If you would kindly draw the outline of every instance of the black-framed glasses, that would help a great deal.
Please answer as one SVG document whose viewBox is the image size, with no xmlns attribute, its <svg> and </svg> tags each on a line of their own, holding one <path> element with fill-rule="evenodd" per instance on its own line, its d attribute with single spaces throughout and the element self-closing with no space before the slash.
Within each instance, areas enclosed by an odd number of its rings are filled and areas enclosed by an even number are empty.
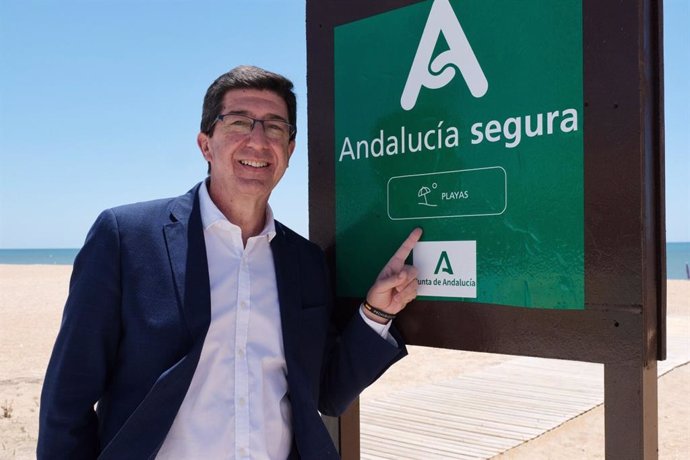
<svg viewBox="0 0 690 460">
<path fill-rule="evenodd" d="M 288 140 L 295 134 L 295 126 L 281 119 L 256 119 L 246 115 L 232 112 L 224 114 L 217 115 L 216 122 L 222 125 L 227 132 L 235 134 L 246 135 L 250 134 L 254 128 L 257 122 L 261 124 L 267 138 L 282 141 Z"/>
</svg>

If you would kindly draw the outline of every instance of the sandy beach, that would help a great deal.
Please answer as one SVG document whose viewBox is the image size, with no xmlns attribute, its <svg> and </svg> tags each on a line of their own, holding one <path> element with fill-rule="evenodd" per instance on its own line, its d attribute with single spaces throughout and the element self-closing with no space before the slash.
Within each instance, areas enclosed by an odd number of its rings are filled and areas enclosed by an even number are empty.
<svg viewBox="0 0 690 460">
<path fill-rule="evenodd" d="M 24 265 L 0 265 L 0 459 L 23 459 L 35 457 L 40 391 L 46 366 L 59 325 L 63 307 L 67 294 L 72 266 Z M 443 381 L 512 359 L 508 356 L 410 347 L 410 356 L 395 366 L 362 396 L 362 405 L 385 393 L 434 381 Z M 604 407 L 598 406 L 535 438 L 498 456 L 503 459 L 577 459 L 604 458 Z M 686 364 L 675 368 L 659 378 L 659 459 L 690 459 L 690 365 Z M 683 333 L 690 335 L 690 281 L 670 280 L 668 284 L 668 316 L 677 318 Z"/>
</svg>

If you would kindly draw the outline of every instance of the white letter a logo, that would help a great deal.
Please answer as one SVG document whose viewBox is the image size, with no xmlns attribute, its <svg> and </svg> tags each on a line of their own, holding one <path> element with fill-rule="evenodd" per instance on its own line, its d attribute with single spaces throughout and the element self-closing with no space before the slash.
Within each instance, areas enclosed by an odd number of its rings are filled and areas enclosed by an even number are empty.
<svg viewBox="0 0 690 460">
<path fill-rule="evenodd" d="M 438 89 L 446 85 L 454 78 L 456 71 L 454 65 L 459 69 L 472 95 L 477 98 L 481 97 L 488 91 L 488 82 L 463 30 L 448 0 L 435 0 L 432 7 L 401 97 L 401 105 L 404 110 L 411 110 L 415 105 L 421 88 Z M 450 48 L 441 53 L 432 61 L 433 50 L 442 32 Z"/>
</svg>

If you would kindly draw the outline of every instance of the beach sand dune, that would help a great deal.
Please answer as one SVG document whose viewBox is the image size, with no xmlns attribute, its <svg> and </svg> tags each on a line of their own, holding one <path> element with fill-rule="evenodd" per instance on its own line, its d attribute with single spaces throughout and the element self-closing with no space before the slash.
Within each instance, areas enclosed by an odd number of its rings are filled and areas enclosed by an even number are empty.
<svg viewBox="0 0 690 460">
<path fill-rule="evenodd" d="M 24 459 L 35 458 L 40 391 L 45 370 L 60 322 L 63 308 L 67 295 L 71 266 L 11 265 L 0 265 L 0 459 Z M 434 381 L 443 381 L 509 360 L 509 356 L 412 347 L 410 356 L 395 366 L 378 382 L 366 391 L 362 398 L 363 404 L 384 394 Z M 603 407 L 599 406 L 536 438 L 502 454 L 499 458 L 514 459 L 566 459 L 603 458 L 604 446 Z M 662 376 L 659 383 L 659 419 L 660 459 L 690 459 L 690 366 L 684 365 Z M 668 284 L 668 316 L 685 318 L 684 327 L 690 336 L 690 281 L 670 280 Z"/>
</svg>

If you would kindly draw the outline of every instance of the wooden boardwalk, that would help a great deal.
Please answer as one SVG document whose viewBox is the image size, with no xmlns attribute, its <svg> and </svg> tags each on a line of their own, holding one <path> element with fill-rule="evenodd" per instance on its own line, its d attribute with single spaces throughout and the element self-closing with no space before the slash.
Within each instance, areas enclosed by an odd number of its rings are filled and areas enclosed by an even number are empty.
<svg viewBox="0 0 690 460">
<path fill-rule="evenodd" d="M 599 364 L 526 357 L 516 357 L 505 362 L 444 382 L 428 384 L 394 393 L 387 397 L 370 401 L 360 406 L 361 428 L 361 458 L 368 460 L 488 459 L 538 436 L 603 403 L 604 398 L 603 365 Z M 690 332 L 686 321 L 668 317 L 668 359 L 658 363 L 659 376 L 690 361 Z"/>
</svg>

